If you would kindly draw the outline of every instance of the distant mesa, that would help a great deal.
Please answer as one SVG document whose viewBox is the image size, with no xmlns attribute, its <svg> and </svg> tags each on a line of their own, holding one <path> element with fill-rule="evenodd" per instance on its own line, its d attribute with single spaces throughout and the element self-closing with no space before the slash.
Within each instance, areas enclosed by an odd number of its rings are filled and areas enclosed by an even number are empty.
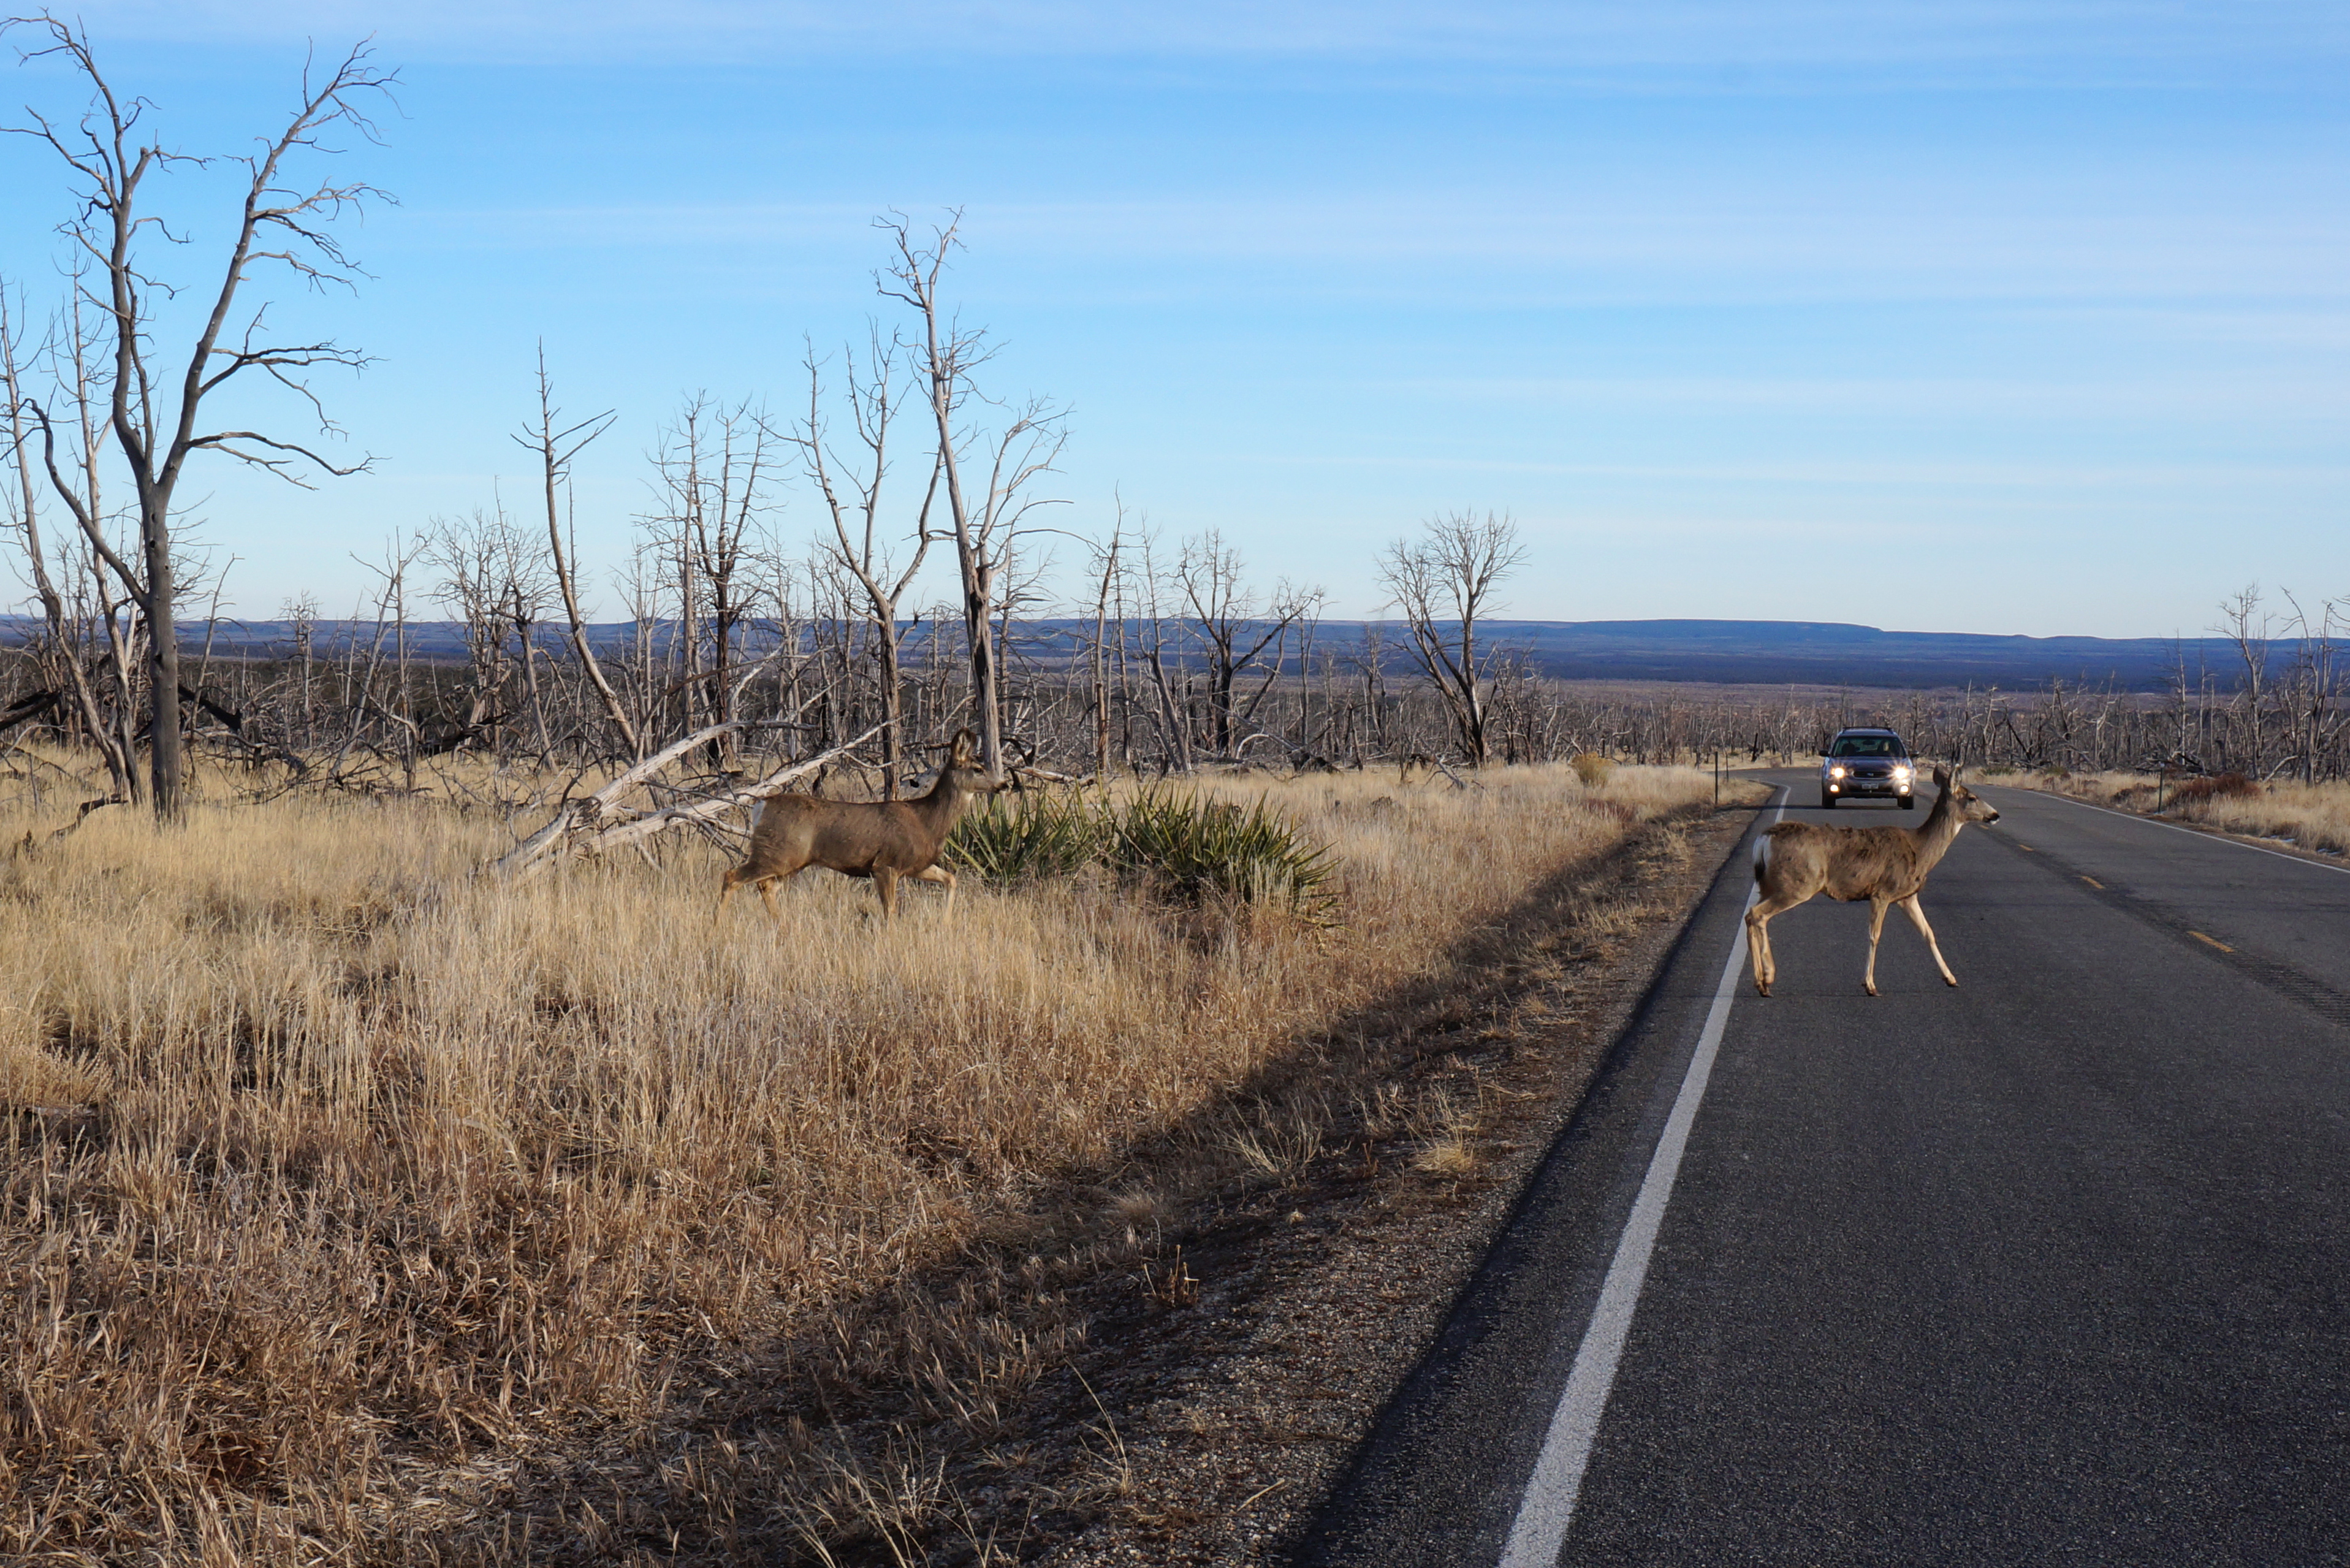
<svg viewBox="0 0 2350 1568">
<path fill-rule="evenodd" d="M 1857 624 L 1688 619 L 1611 621 L 1495 620 L 1480 624 L 1481 641 L 1488 648 L 1523 650 L 1540 673 L 1559 680 L 1856 687 L 1903 690 L 1996 685 L 2009 690 L 2044 688 L 2053 680 L 2148 692 L 2168 688 L 2183 662 L 2189 686 L 2231 691 L 2242 680 L 2241 660 L 2233 644 L 2219 639 L 2112 639 L 1891 631 Z M 295 651 L 294 630 L 288 622 L 223 620 L 212 634 L 213 657 L 283 659 Z M 1384 663 L 1402 659 L 1405 628 L 1393 622 L 1325 621 L 1315 632 L 1315 648 L 1358 659 L 1374 634 L 1391 650 Z M 1042 619 L 1015 628 L 1031 643 L 1031 661 L 1049 667 L 1084 645 L 1094 630 L 1090 620 Z M 411 622 L 406 629 L 410 657 L 444 662 L 467 657 L 462 625 L 447 622 Z M 373 621 L 320 620 L 311 629 L 317 655 L 372 644 L 379 633 Z M 592 626 L 590 637 L 599 649 L 627 643 L 635 630 L 628 622 Z M 30 617 L 0 617 L 0 645 L 20 643 L 38 627 Z M 536 638 L 558 653 L 568 636 L 561 628 L 541 626 Z M 192 649 L 205 640 L 203 623 L 182 624 L 182 639 Z M 2293 644 L 2272 643 L 2272 662 L 2291 659 Z"/>
<path fill-rule="evenodd" d="M 1486 634 L 1502 644 L 1526 648 L 1542 672 L 1561 679 L 1852 686 L 1900 689 L 1997 685 L 2010 689 L 2044 687 L 2053 680 L 2143 691 L 2162 690 L 2173 680 L 2183 659 L 2190 685 L 2210 678 L 2218 689 L 2231 689 L 2241 678 L 2241 661 L 2233 645 L 2218 639 L 2111 639 L 1890 631 L 1856 624 L 1710 620 L 1491 622 Z"/>
</svg>

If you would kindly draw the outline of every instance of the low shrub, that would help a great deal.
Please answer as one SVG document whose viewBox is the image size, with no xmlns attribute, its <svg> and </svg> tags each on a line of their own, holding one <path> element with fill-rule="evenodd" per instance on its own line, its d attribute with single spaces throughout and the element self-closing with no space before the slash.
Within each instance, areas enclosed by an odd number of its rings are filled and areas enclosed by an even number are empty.
<svg viewBox="0 0 2350 1568">
<path fill-rule="evenodd" d="M 1614 765 L 1609 759 L 1596 753 L 1585 752 L 1574 756 L 1571 764 L 1577 777 L 1586 787 L 1596 788 L 1605 784 L 1612 773 Z"/>
<path fill-rule="evenodd" d="M 1101 856 L 1106 832 L 1103 812 L 1076 794 L 1031 792 L 1009 797 L 1002 794 L 987 796 L 965 814 L 949 838 L 946 854 L 954 866 L 996 884 L 1069 876 Z"/>
<path fill-rule="evenodd" d="M 1262 798 L 1248 805 L 1186 792 L 1156 790 L 1107 805 L 1072 794 L 996 794 L 975 805 L 957 825 L 945 851 L 954 867 L 999 885 L 1067 877 L 1097 861 L 1121 874 L 1147 877 L 1163 893 L 1188 904 L 1221 897 L 1330 923 L 1337 899 L 1329 851 Z"/>
<path fill-rule="evenodd" d="M 1263 798 L 1247 806 L 1191 794 L 1151 790 L 1111 809 L 1107 819 L 1106 857 L 1120 871 L 1147 876 L 1172 897 L 1195 904 L 1218 894 L 1256 906 L 1277 908 L 1319 924 L 1335 921 L 1337 898 L 1329 847 L 1312 842 L 1299 825 L 1271 808 Z"/>
<path fill-rule="evenodd" d="M 2175 804 L 2205 802 L 2216 799 L 2257 797 L 2262 793 L 2261 786 L 2241 773 L 2230 772 L 2216 775 L 2189 778 L 2178 783 L 2169 792 L 2170 801 Z"/>
</svg>

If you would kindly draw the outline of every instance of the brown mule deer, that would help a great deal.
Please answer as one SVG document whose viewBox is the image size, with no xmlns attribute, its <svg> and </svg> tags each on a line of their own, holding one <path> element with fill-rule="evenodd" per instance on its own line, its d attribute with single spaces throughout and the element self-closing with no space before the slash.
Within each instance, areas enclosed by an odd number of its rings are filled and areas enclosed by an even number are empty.
<svg viewBox="0 0 2350 1568">
<path fill-rule="evenodd" d="M 972 795 L 1002 790 L 1006 784 L 981 769 L 972 751 L 972 734 L 967 729 L 956 734 L 937 781 L 926 794 L 910 801 L 869 803 L 831 802 L 792 793 L 769 798 L 754 828 L 746 860 L 723 873 L 714 919 L 737 886 L 755 885 L 770 915 L 782 923 L 774 887 L 811 865 L 873 880 L 885 918 L 894 918 L 898 883 L 909 879 L 945 885 L 951 911 L 956 877 L 938 861 L 946 841 Z"/>
<path fill-rule="evenodd" d="M 2001 814 L 1959 783 L 1948 768 L 1937 766 L 1932 775 L 1939 792 L 1931 812 L 1918 827 L 1835 828 L 1815 824 L 1781 824 L 1755 844 L 1753 871 L 1762 897 L 1745 916 L 1756 991 L 1768 998 L 1776 971 L 1766 928 L 1772 918 L 1823 892 L 1844 902 L 1867 898 L 1872 908 L 1865 989 L 1870 997 L 1877 994 L 1873 970 L 1887 907 L 1899 905 L 1925 939 L 1946 984 L 1957 986 L 1917 898 L 1924 881 L 1966 822 L 1994 823 Z"/>
</svg>

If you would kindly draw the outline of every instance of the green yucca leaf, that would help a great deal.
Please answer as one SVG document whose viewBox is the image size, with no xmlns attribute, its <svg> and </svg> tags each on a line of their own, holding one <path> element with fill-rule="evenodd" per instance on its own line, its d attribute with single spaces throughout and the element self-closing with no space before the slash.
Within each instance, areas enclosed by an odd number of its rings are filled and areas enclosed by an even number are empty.
<svg viewBox="0 0 2350 1568">
<path fill-rule="evenodd" d="M 950 837 L 946 853 L 955 867 L 994 882 L 1069 876 L 1098 857 L 1105 831 L 1098 810 L 1076 795 L 1030 792 L 1018 796 L 1014 805 L 1000 794 L 988 796 L 965 814 Z"/>
<path fill-rule="evenodd" d="M 1278 908 L 1321 924 L 1334 920 L 1337 899 L 1329 850 L 1308 840 L 1300 826 L 1270 808 L 1264 798 L 1249 806 L 1154 789 L 1108 813 L 1107 851 L 1111 863 L 1122 870 L 1149 875 L 1170 894 L 1194 903 L 1217 893 L 1257 906 Z"/>
<path fill-rule="evenodd" d="M 1249 806 L 1207 799 L 1187 792 L 1154 790 L 1118 804 L 1098 805 L 1074 794 L 1031 793 L 1013 800 L 999 794 L 980 802 L 965 815 L 949 839 L 946 854 L 955 867 L 995 883 L 1066 877 L 1097 860 L 1125 874 L 1147 877 L 1168 895 L 1193 904 L 1219 895 L 1260 907 L 1279 909 L 1318 924 L 1334 923 L 1337 904 L 1335 870 L 1327 847 L 1310 842 L 1300 826 L 1261 800 Z"/>
</svg>

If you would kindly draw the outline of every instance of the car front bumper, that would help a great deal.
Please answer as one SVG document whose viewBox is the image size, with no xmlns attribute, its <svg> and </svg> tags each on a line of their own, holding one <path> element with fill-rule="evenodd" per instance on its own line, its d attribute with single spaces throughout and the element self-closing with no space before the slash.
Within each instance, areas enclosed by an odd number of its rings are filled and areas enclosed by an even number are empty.
<svg viewBox="0 0 2350 1568">
<path fill-rule="evenodd" d="M 1911 783 L 1888 779 L 1858 779 L 1848 777 L 1842 780 L 1822 780 L 1825 791 L 1840 798 L 1898 798 L 1911 794 Z"/>
</svg>

